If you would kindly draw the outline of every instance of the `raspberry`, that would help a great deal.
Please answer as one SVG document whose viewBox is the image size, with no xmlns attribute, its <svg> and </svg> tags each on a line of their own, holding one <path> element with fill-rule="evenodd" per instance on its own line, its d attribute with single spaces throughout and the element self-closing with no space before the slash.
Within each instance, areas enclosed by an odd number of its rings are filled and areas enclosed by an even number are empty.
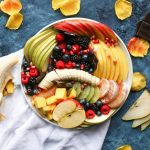
<svg viewBox="0 0 150 150">
<path fill-rule="evenodd" d="M 80 50 L 80 46 L 76 44 L 74 46 L 73 44 L 71 51 L 72 49 L 73 53 L 78 53 Z"/>
<path fill-rule="evenodd" d="M 65 67 L 69 69 L 72 69 L 74 65 L 73 64 L 71 61 L 67 61 L 69 62 L 65 64 Z"/>
<path fill-rule="evenodd" d="M 59 48 L 63 50 L 64 49 L 66 49 L 66 43 L 63 43 L 59 45 Z"/>
<path fill-rule="evenodd" d="M 62 43 L 64 40 L 64 35 L 62 34 L 57 34 L 55 38 L 58 43 Z"/>
<path fill-rule="evenodd" d="M 62 61 L 60 60 L 56 62 L 56 68 L 60 69 L 64 69 L 65 67 L 65 63 Z"/>
<path fill-rule="evenodd" d="M 86 118 L 91 119 L 95 117 L 95 112 L 92 110 L 87 110 L 86 113 Z"/>
<path fill-rule="evenodd" d="M 103 114 L 107 115 L 110 111 L 110 107 L 108 105 L 104 105 L 100 108 L 100 112 Z"/>
</svg>

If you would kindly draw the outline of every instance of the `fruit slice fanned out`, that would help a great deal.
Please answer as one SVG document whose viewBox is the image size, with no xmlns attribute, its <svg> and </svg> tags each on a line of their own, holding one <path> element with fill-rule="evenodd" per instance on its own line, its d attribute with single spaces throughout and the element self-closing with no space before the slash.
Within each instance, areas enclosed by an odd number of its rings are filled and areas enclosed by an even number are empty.
<svg viewBox="0 0 150 150">
<path fill-rule="evenodd" d="M 80 22 L 82 25 L 82 27 L 84 31 L 86 27 L 88 30 L 84 32 L 89 32 L 89 35 L 92 36 L 93 36 L 93 32 L 95 34 L 96 32 L 96 36 L 97 36 L 103 40 L 107 38 L 115 41 L 116 43 L 118 40 L 114 32 L 107 26 L 101 23 L 99 23 L 95 21 L 95 22 L 84 20 L 85 21 L 76 20 L 76 22 Z M 71 32 L 75 33 L 79 35 L 83 35 L 83 34 L 82 30 L 81 32 L 76 32 L 76 28 L 77 28 L 74 20 L 65 20 L 67 21 L 63 21 L 58 23 L 52 26 L 55 28 L 55 29 L 64 31 Z M 70 26 L 74 28 L 72 28 L 70 30 Z"/>
<path fill-rule="evenodd" d="M 106 79 L 102 79 L 100 82 L 100 98 L 102 98 L 108 94 L 110 88 L 110 84 L 108 80 Z"/>
<path fill-rule="evenodd" d="M 67 16 L 74 15 L 78 13 L 80 9 L 80 0 L 70 0 L 72 1 L 69 0 L 69 3 L 64 5 L 65 6 L 60 7 L 60 11 L 61 11 L 63 15 Z"/>
<path fill-rule="evenodd" d="M 132 37 L 128 43 L 128 49 L 131 55 L 135 57 L 145 57 L 143 56 L 147 55 L 148 50 L 150 46 L 149 44 L 150 43 L 145 40 L 141 38 L 135 37 L 133 37 L 133 39 Z"/>
<path fill-rule="evenodd" d="M 109 81 L 110 85 L 110 88 L 108 93 L 102 100 L 103 103 L 106 104 L 110 103 L 111 102 L 115 99 L 118 94 L 119 91 L 117 83 L 112 80 Z"/>
<path fill-rule="evenodd" d="M 21 4 L 20 0 L 3 0 L 5 1 L 1 1 L 0 6 L 0 10 L 9 15 L 13 15 L 14 14 L 19 13 L 22 8 L 22 4 Z"/>
<path fill-rule="evenodd" d="M 111 102 L 108 104 L 109 107 L 113 109 L 115 109 L 121 106 L 123 103 L 126 97 L 127 87 L 126 83 L 124 82 L 119 85 L 119 89 L 117 97 Z"/>
</svg>

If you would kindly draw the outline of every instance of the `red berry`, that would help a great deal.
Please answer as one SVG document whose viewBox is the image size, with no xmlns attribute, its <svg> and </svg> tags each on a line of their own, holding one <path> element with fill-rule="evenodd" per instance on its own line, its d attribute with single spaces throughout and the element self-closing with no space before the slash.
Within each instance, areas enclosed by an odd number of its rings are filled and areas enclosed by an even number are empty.
<svg viewBox="0 0 150 150">
<path fill-rule="evenodd" d="M 63 50 L 64 49 L 66 49 L 66 43 L 63 43 L 59 45 L 59 48 Z"/>
<path fill-rule="evenodd" d="M 74 53 L 71 49 L 70 54 L 70 55 L 74 55 Z"/>
<path fill-rule="evenodd" d="M 87 110 L 86 113 L 86 118 L 91 119 L 95 117 L 95 112 L 92 110 Z"/>
<path fill-rule="evenodd" d="M 88 50 L 84 50 L 83 53 L 84 54 L 88 54 L 90 52 Z"/>
<path fill-rule="evenodd" d="M 62 43 L 64 40 L 64 35 L 59 33 L 58 33 L 55 38 L 58 43 Z"/>
<path fill-rule="evenodd" d="M 81 70 L 83 70 L 85 66 L 83 65 L 85 64 L 81 64 Z"/>
<path fill-rule="evenodd" d="M 60 69 L 64 69 L 65 67 L 65 63 L 61 60 L 60 60 L 56 62 L 56 68 Z"/>
<path fill-rule="evenodd" d="M 67 51 L 64 49 L 61 51 L 64 53 Z"/>
<path fill-rule="evenodd" d="M 110 107 L 109 106 L 105 104 L 106 105 L 104 105 L 100 108 L 100 112 L 103 114 L 107 115 L 110 111 Z"/>
<path fill-rule="evenodd" d="M 30 68 L 30 73 L 29 71 L 30 76 L 35 77 L 39 76 L 38 75 L 38 70 L 35 68 Z"/>
<path fill-rule="evenodd" d="M 21 80 L 22 84 L 28 84 L 29 80 L 30 77 L 26 75 L 22 75 L 24 76 L 21 76 Z"/>
<path fill-rule="evenodd" d="M 70 60 L 69 62 L 65 64 L 65 67 L 69 69 L 72 69 L 73 68 L 73 64 Z"/>
<path fill-rule="evenodd" d="M 80 50 L 80 46 L 76 44 L 74 45 L 73 45 L 71 50 L 75 53 L 78 53 Z"/>
</svg>

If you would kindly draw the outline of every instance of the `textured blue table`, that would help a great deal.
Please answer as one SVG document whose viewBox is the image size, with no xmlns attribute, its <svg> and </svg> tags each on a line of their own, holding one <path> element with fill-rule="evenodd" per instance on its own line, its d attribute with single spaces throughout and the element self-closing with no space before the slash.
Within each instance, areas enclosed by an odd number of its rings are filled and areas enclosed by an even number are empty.
<svg viewBox="0 0 150 150">
<path fill-rule="evenodd" d="M 30 1 L 22 0 L 23 8 L 22 12 L 24 15 L 24 19 L 23 26 L 17 31 L 10 31 L 4 27 L 7 19 L 7 16 L 0 12 L 0 57 L 16 51 L 22 48 L 29 37 L 33 35 L 43 27 L 54 21 L 59 19 L 64 18 L 59 11 L 55 12 L 51 9 L 51 0 L 34 0 Z M 122 38 L 125 43 L 133 36 L 135 30 L 136 22 L 143 18 L 143 17 L 150 9 L 150 0 L 132 0 L 133 4 L 133 13 L 132 17 L 124 21 L 119 21 L 116 17 L 114 11 L 114 4 L 115 0 L 82 0 L 81 7 L 81 12 L 76 16 L 94 19 L 102 22 L 108 25 Z M 112 118 L 111 124 L 103 146 L 102 150 L 115 150 L 119 146 L 125 144 L 131 144 L 134 150 L 150 150 L 150 128 L 142 132 L 138 129 L 131 129 L 131 122 L 123 122 L 121 119 L 122 115 L 126 112 L 129 107 L 137 98 L 142 92 L 137 93 L 131 93 L 127 101 L 120 111 Z M 142 72 L 148 76 L 150 73 L 150 67 L 147 65 L 150 61 L 150 53 L 143 59 L 136 59 L 132 58 L 134 67 L 134 71 L 138 71 Z M 148 81 L 150 87 L 150 77 Z"/>
</svg>

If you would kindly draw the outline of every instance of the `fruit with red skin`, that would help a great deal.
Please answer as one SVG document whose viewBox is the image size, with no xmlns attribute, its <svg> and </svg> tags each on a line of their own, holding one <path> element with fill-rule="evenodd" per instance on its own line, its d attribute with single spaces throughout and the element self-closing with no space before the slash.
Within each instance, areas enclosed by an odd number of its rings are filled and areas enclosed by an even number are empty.
<svg viewBox="0 0 150 150">
<path fill-rule="evenodd" d="M 65 64 L 65 67 L 69 69 L 72 69 L 74 65 L 71 61 L 67 61 L 69 62 Z"/>
<path fill-rule="evenodd" d="M 73 53 L 78 53 L 80 50 L 80 46 L 76 44 L 74 45 L 73 45 L 71 50 L 72 50 Z"/>
<path fill-rule="evenodd" d="M 61 60 L 60 60 L 56 62 L 56 68 L 59 69 L 64 69 L 65 67 L 65 63 Z"/>
<path fill-rule="evenodd" d="M 66 49 L 66 43 L 61 43 L 63 44 L 59 44 L 59 47 L 61 50 Z"/>
<path fill-rule="evenodd" d="M 21 74 L 21 80 L 22 84 L 25 84 L 23 85 L 28 84 L 30 77 L 31 76 L 27 75 L 23 72 Z"/>
<path fill-rule="evenodd" d="M 64 35 L 60 33 L 58 33 L 55 38 L 58 43 L 62 43 L 64 40 Z"/>
<path fill-rule="evenodd" d="M 110 107 L 108 105 L 104 105 L 100 108 L 100 112 L 103 114 L 107 115 L 110 111 Z"/>
<path fill-rule="evenodd" d="M 92 110 L 87 110 L 86 113 L 86 118 L 91 119 L 93 119 L 95 116 L 95 112 Z"/>
<path fill-rule="evenodd" d="M 29 76 L 36 77 L 38 76 L 38 72 L 37 68 L 32 68 L 31 66 L 29 74 L 31 75 Z"/>
</svg>

